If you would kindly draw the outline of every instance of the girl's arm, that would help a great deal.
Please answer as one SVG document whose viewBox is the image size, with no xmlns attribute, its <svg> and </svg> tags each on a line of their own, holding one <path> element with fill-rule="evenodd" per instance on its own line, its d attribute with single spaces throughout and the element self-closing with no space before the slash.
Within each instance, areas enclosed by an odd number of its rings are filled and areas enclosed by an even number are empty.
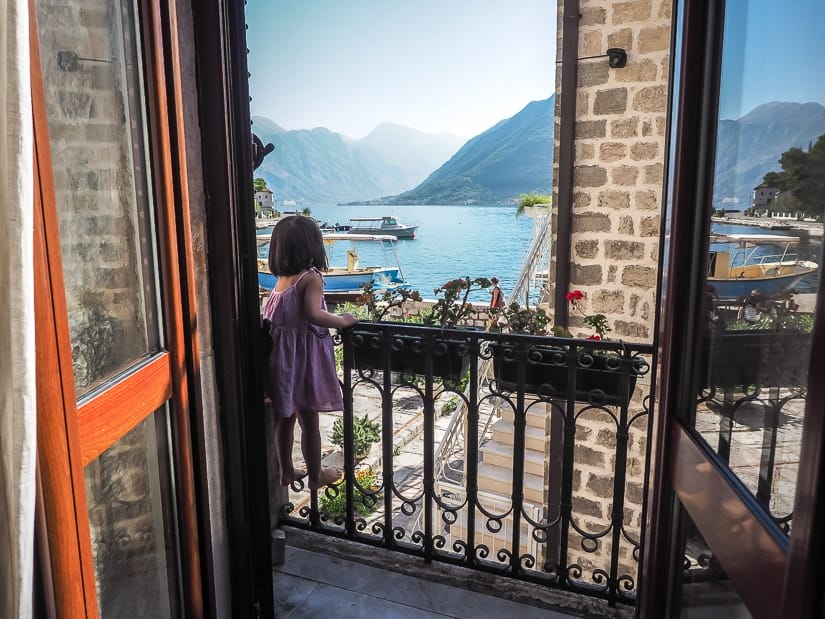
<svg viewBox="0 0 825 619">
<path fill-rule="evenodd" d="M 313 324 L 324 327 L 339 329 L 339 330 L 353 325 L 358 321 L 351 313 L 345 313 L 339 316 L 326 311 L 322 309 L 323 280 L 319 273 L 313 272 L 303 278 L 302 283 L 306 282 L 303 294 L 304 312 L 308 321 Z"/>
</svg>

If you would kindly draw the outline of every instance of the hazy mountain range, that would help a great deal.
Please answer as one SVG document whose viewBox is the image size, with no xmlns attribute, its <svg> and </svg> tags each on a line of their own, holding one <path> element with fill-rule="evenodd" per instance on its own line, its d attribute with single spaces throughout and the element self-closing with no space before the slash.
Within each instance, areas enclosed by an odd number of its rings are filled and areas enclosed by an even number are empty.
<svg viewBox="0 0 825 619">
<path fill-rule="evenodd" d="M 358 141 L 324 129 L 287 131 L 264 117 L 253 117 L 253 131 L 276 147 L 255 174 L 266 179 L 278 203 L 291 199 L 301 203 L 459 204 L 504 202 L 526 191 L 550 192 L 552 187 L 553 111 L 554 97 L 531 103 L 514 116 L 500 122 L 462 145 L 463 139 L 449 134 L 429 134 L 386 122 Z M 825 107 L 817 103 L 774 102 L 762 105 L 737 120 L 720 120 L 717 146 L 714 205 L 745 209 L 750 205 L 753 187 L 761 183 L 765 172 L 780 169 L 778 158 L 791 146 L 807 149 L 809 144 L 825 132 Z"/>
<path fill-rule="evenodd" d="M 780 170 L 779 159 L 782 153 L 794 146 L 807 151 L 809 144 L 825 133 L 825 107 L 817 103 L 772 102 L 759 106 L 738 120 L 720 120 L 717 141 L 716 175 L 713 200 L 714 206 L 745 209 L 751 205 L 753 188 L 761 183 L 766 172 Z M 738 198 L 739 204 L 723 203 L 723 199 Z"/>
<path fill-rule="evenodd" d="M 305 130 L 285 130 L 267 117 L 254 116 L 252 129 L 265 143 L 272 142 L 275 148 L 254 175 L 264 178 L 275 195 L 276 205 L 286 200 L 294 200 L 299 203 L 334 203 L 350 200 L 363 200 L 407 190 L 421 182 L 426 176 L 450 157 L 465 142 L 464 138 L 446 133 L 430 134 L 390 123 L 383 123 L 362 139 L 354 140 L 324 128 Z"/>
</svg>

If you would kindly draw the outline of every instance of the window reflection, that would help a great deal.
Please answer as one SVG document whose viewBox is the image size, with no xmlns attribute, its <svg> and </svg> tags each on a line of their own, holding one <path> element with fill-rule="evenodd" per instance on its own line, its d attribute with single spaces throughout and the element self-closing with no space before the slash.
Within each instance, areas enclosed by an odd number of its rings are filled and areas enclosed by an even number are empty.
<svg viewBox="0 0 825 619">
<path fill-rule="evenodd" d="M 712 215 L 709 229 L 704 311 L 697 372 L 698 398 L 693 420 L 694 429 L 742 481 L 786 534 L 790 531 L 807 391 L 812 326 L 821 269 L 825 176 L 825 87 L 820 77 L 825 71 L 817 35 L 825 25 L 825 12 L 811 0 L 808 14 L 799 7 L 758 0 L 726 4 Z"/>
</svg>

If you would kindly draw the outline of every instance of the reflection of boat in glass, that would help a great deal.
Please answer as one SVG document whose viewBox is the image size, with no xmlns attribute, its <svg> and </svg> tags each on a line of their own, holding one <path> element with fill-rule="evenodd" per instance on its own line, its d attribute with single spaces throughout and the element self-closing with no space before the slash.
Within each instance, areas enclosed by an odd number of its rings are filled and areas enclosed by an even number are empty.
<svg viewBox="0 0 825 619">
<path fill-rule="evenodd" d="M 387 234 L 392 235 L 398 238 L 414 238 L 417 226 L 408 225 L 399 223 L 394 215 L 375 218 L 351 218 L 349 232 L 352 234 Z"/>
<path fill-rule="evenodd" d="M 793 286 L 803 277 L 817 271 L 819 265 L 811 260 L 801 260 L 796 252 L 800 241 L 799 237 L 762 234 L 712 234 L 710 240 L 707 283 L 715 288 L 716 296 L 721 300 L 736 300 L 746 297 L 753 289 L 759 289 L 764 296 L 771 297 Z"/>
<path fill-rule="evenodd" d="M 396 237 L 389 235 L 354 235 L 346 233 L 329 233 L 323 235 L 331 268 L 324 275 L 324 294 L 358 293 L 364 284 L 371 282 L 375 289 L 390 289 L 410 286 L 405 281 L 392 244 Z M 258 278 L 260 289 L 273 290 L 278 278 L 269 272 L 267 261 L 271 234 L 259 234 L 257 238 L 258 252 Z M 379 242 L 384 250 L 385 262 L 394 261 L 395 266 L 361 266 L 354 242 Z M 335 258 L 331 249 L 335 243 L 346 240 L 353 241 L 352 247 L 346 251 L 346 265 L 338 265 L 333 262 Z"/>
</svg>

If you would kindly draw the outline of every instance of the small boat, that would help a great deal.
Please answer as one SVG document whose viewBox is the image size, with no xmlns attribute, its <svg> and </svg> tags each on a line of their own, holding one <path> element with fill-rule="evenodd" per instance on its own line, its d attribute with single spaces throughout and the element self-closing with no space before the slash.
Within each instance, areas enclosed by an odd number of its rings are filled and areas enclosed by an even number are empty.
<svg viewBox="0 0 825 619">
<path fill-rule="evenodd" d="M 352 234 L 389 234 L 399 238 L 414 238 L 417 225 L 409 225 L 398 223 L 396 216 L 384 216 L 376 218 L 351 218 L 349 232 Z"/>
<path fill-rule="evenodd" d="M 324 295 L 356 295 L 364 284 L 371 282 L 375 289 L 392 289 L 410 286 L 405 280 L 392 244 L 397 238 L 391 235 L 354 235 L 347 233 L 326 233 L 323 235 L 331 268 L 324 275 Z M 269 271 L 267 259 L 271 234 L 258 234 L 257 238 L 258 254 L 258 277 L 259 287 L 268 291 L 274 288 L 278 278 Z M 385 262 L 389 261 L 391 255 L 396 266 L 361 266 L 355 242 L 379 242 L 384 250 Z M 336 257 L 331 249 L 335 243 L 346 240 L 353 242 L 352 247 L 346 251 L 346 265 L 336 265 L 333 261 Z"/>
<path fill-rule="evenodd" d="M 795 236 L 759 234 L 711 234 L 707 283 L 714 287 L 716 296 L 722 301 L 736 301 L 748 296 L 755 288 L 768 298 L 796 285 L 800 279 L 817 271 L 819 265 L 811 260 L 801 260 L 796 252 L 800 239 Z"/>
</svg>

